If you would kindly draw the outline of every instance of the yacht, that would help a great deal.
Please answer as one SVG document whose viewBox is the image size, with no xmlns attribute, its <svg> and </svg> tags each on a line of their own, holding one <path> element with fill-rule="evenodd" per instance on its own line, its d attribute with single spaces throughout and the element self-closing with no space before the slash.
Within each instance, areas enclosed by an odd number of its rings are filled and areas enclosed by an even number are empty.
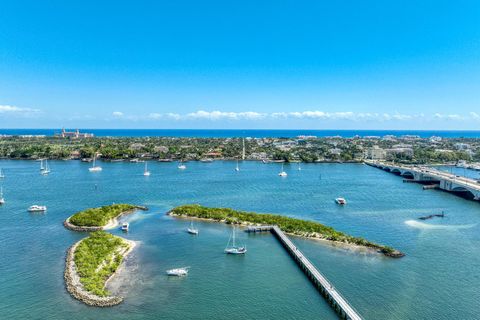
<svg viewBox="0 0 480 320">
<path fill-rule="evenodd" d="M 101 166 L 97 166 L 96 163 L 96 155 L 94 155 L 92 166 L 89 170 L 91 172 L 97 172 L 102 171 L 102 167 Z"/>
<path fill-rule="evenodd" d="M 4 188 L 0 187 L 0 205 L 1 205 L 5 204 L 5 200 L 3 196 L 3 189 Z"/>
<path fill-rule="evenodd" d="M 335 199 L 335 202 L 338 204 L 343 205 L 347 204 L 347 202 L 344 198 L 340 197 L 339 197 Z"/>
<path fill-rule="evenodd" d="M 128 232 L 129 230 L 129 223 L 126 223 L 126 222 L 122 224 L 121 229 L 123 231 Z"/>
<path fill-rule="evenodd" d="M 28 208 L 29 213 L 30 212 L 44 212 L 48 209 L 47 208 L 46 206 L 34 205 L 33 205 Z"/>
<path fill-rule="evenodd" d="M 208 163 L 213 162 L 213 159 L 209 158 L 204 158 L 199 160 L 201 161 L 200 162 Z"/>
<path fill-rule="evenodd" d="M 188 274 L 189 268 L 190 267 L 181 267 L 183 268 L 179 268 L 171 269 L 166 271 L 167 275 L 172 276 L 186 276 Z"/>
<path fill-rule="evenodd" d="M 199 232 L 198 229 L 194 227 L 193 222 L 192 220 L 190 224 L 190 225 L 187 230 L 187 232 L 194 235 L 198 235 Z"/>
<path fill-rule="evenodd" d="M 185 170 L 186 168 L 186 166 L 182 163 L 184 162 L 180 161 L 178 167 L 177 168 L 181 170 Z"/>
<path fill-rule="evenodd" d="M 41 167 L 41 172 L 40 170 L 41 175 L 47 175 L 51 172 L 49 166 L 48 167 L 48 162 L 49 161 L 45 160 L 45 165 L 44 165 L 42 160 Z"/>
<path fill-rule="evenodd" d="M 284 170 L 284 165 L 282 162 L 282 167 L 281 171 L 278 175 L 282 177 L 286 177 L 287 175 L 287 174 Z"/>
<path fill-rule="evenodd" d="M 224 251 L 227 254 L 244 254 L 248 251 L 247 250 L 246 246 L 237 246 L 235 242 L 235 237 L 236 229 L 237 228 L 233 227 L 232 233 L 230 237 L 226 247 Z M 230 244 L 231 242 L 231 246 Z"/>
<path fill-rule="evenodd" d="M 150 171 L 148 171 L 148 167 L 147 162 L 145 162 L 145 166 L 143 175 L 146 176 L 150 176 L 151 172 L 150 174 Z"/>
</svg>

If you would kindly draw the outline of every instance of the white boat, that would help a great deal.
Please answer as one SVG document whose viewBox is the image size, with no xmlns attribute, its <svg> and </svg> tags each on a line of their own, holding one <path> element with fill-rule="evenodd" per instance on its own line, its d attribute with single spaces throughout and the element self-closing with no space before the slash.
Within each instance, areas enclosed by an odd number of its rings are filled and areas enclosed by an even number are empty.
<svg viewBox="0 0 480 320">
<path fill-rule="evenodd" d="M 40 171 L 43 171 L 45 169 L 43 159 L 40 159 Z"/>
<path fill-rule="evenodd" d="M 40 173 L 42 174 L 40 175 L 47 175 L 51 172 L 49 166 L 48 167 L 48 162 L 49 161 L 45 160 L 45 165 L 43 165 L 43 160 L 40 167 L 44 169 L 41 169 Z"/>
<path fill-rule="evenodd" d="M 147 162 L 145 162 L 145 166 L 143 175 L 146 176 L 150 176 L 151 172 L 150 174 L 150 171 L 148 171 L 148 167 Z"/>
<path fill-rule="evenodd" d="M 92 166 L 89 170 L 91 172 L 97 172 L 102 171 L 102 167 L 100 166 L 96 166 L 96 155 L 94 155 Z"/>
<path fill-rule="evenodd" d="M 128 231 L 129 229 L 129 223 L 123 223 L 121 227 L 121 230 L 124 231 Z"/>
<path fill-rule="evenodd" d="M 190 224 L 191 225 L 187 228 L 187 232 L 191 234 L 198 235 L 199 232 L 198 229 L 194 227 L 193 222 L 192 220 Z"/>
<path fill-rule="evenodd" d="M 335 199 L 335 202 L 338 204 L 343 205 L 347 204 L 347 202 L 344 198 L 340 197 L 339 197 Z"/>
<path fill-rule="evenodd" d="M 244 254 L 248 251 L 247 250 L 246 246 L 237 246 L 235 242 L 236 227 L 233 227 L 232 233 L 230 237 L 226 247 L 224 251 L 227 254 Z M 230 244 L 231 242 L 231 246 Z"/>
<path fill-rule="evenodd" d="M 3 169 L 0 168 L 0 179 L 3 178 L 5 178 L 5 175 Z"/>
<path fill-rule="evenodd" d="M 239 161 L 237 160 L 235 171 L 238 171 L 236 172 L 240 171 L 239 165 Z"/>
<path fill-rule="evenodd" d="M 284 170 L 284 166 L 282 162 L 282 167 L 281 171 L 278 175 L 282 177 L 286 177 L 288 175 Z"/>
<path fill-rule="evenodd" d="M 172 276 L 185 276 L 187 275 L 189 270 L 188 271 L 189 267 L 181 267 L 183 268 L 179 268 L 171 269 L 166 271 L 167 275 Z"/>
<path fill-rule="evenodd" d="M 204 158 L 199 160 L 201 161 L 200 162 L 208 163 L 213 162 L 213 159 L 209 158 Z"/>
<path fill-rule="evenodd" d="M 46 206 L 37 205 L 33 205 L 28 208 L 29 213 L 30 212 L 44 212 L 48 209 L 47 208 Z"/>
<path fill-rule="evenodd" d="M 186 168 L 186 166 L 182 163 L 184 162 L 180 161 L 178 167 L 177 168 L 181 170 L 185 170 Z"/>
<path fill-rule="evenodd" d="M 4 188 L 0 187 L 0 205 L 1 205 L 5 204 L 5 200 L 3 196 L 3 189 Z"/>
</svg>

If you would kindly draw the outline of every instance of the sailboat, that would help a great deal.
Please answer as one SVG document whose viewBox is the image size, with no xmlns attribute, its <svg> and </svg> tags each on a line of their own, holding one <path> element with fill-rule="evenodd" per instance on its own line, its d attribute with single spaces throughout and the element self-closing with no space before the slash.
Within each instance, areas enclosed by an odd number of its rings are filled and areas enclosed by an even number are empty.
<svg viewBox="0 0 480 320">
<path fill-rule="evenodd" d="M 237 159 L 235 171 L 238 171 L 236 172 L 240 171 L 239 165 L 239 161 Z"/>
<path fill-rule="evenodd" d="M 5 175 L 3 169 L 0 168 L 0 179 L 5 178 Z"/>
<path fill-rule="evenodd" d="M 177 168 L 181 170 L 185 170 L 186 168 L 186 166 L 182 163 L 184 162 L 180 161 L 178 167 Z"/>
<path fill-rule="evenodd" d="M 40 164 L 40 171 L 43 171 L 45 169 L 43 159 L 40 159 L 41 163 Z"/>
<path fill-rule="evenodd" d="M 94 155 L 93 160 L 92 167 L 90 168 L 89 169 L 90 172 L 97 172 L 102 171 L 102 167 L 98 166 L 96 166 L 96 155 Z"/>
<path fill-rule="evenodd" d="M 41 165 L 43 168 L 40 173 L 43 175 L 48 175 L 50 173 L 50 169 L 48 165 L 48 160 L 45 160 L 45 165 L 43 165 L 43 160 Z"/>
<path fill-rule="evenodd" d="M 3 196 L 3 187 L 0 187 L 0 205 L 3 205 L 5 202 L 5 200 Z"/>
<path fill-rule="evenodd" d="M 150 170 L 149 172 L 148 169 L 147 160 L 145 163 L 144 173 L 142 174 L 145 176 L 150 176 L 151 172 L 150 174 Z"/>
<path fill-rule="evenodd" d="M 235 242 L 236 229 L 237 228 L 233 227 L 232 234 L 230 237 L 226 247 L 224 251 L 227 254 L 244 254 L 248 251 L 247 250 L 246 246 L 237 246 Z M 232 244 L 230 247 L 230 243 Z"/>
<path fill-rule="evenodd" d="M 191 234 L 198 235 L 199 232 L 197 228 L 194 227 L 193 222 L 192 220 L 190 224 L 190 225 L 187 230 L 187 232 Z"/>
<path fill-rule="evenodd" d="M 282 162 L 282 167 L 281 171 L 278 175 L 282 177 L 286 177 L 287 175 L 287 174 L 284 170 L 284 165 Z"/>
</svg>

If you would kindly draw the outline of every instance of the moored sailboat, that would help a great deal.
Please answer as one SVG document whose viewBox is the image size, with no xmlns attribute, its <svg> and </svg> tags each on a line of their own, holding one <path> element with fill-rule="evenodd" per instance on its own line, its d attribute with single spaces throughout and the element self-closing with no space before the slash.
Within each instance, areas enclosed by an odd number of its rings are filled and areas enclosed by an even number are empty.
<svg viewBox="0 0 480 320">
<path fill-rule="evenodd" d="M 45 165 L 43 165 L 43 161 L 42 160 L 41 168 L 44 168 L 40 170 L 42 171 L 40 171 L 41 175 L 47 175 L 51 172 L 49 167 L 48 164 L 48 160 L 45 160 Z"/>
<path fill-rule="evenodd" d="M 89 169 L 90 172 L 97 172 L 102 171 L 102 167 L 101 166 L 97 166 L 96 163 L 96 155 L 94 155 L 93 160 L 92 167 L 90 168 Z"/>
<path fill-rule="evenodd" d="M 224 251 L 227 254 L 244 254 L 248 251 L 247 250 L 246 246 L 237 246 L 235 237 L 236 235 L 236 229 L 237 228 L 233 227 L 232 233 L 230 237 L 226 247 Z M 231 242 L 231 246 L 230 244 Z"/>
<path fill-rule="evenodd" d="M 0 187 L 0 205 L 1 205 L 5 204 L 5 200 L 3 194 L 3 187 Z"/>
<path fill-rule="evenodd" d="M 282 166 L 281 171 L 278 175 L 282 177 L 286 177 L 287 175 L 287 174 L 284 170 L 284 165 L 282 162 Z"/>
<path fill-rule="evenodd" d="M 148 169 L 147 161 L 145 161 L 145 166 L 143 175 L 146 176 L 150 176 L 151 173 L 150 172 Z"/>
<path fill-rule="evenodd" d="M 198 229 L 194 227 L 193 222 L 192 220 L 190 224 L 191 225 L 187 228 L 187 232 L 194 235 L 198 235 L 199 232 Z"/>
</svg>

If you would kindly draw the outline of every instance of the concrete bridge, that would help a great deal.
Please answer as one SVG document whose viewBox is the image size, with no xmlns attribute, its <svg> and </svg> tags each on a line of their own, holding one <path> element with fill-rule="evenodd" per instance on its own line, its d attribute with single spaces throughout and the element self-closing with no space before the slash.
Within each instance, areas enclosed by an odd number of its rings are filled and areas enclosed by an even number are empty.
<svg viewBox="0 0 480 320">
<path fill-rule="evenodd" d="M 411 181 L 426 184 L 436 185 L 438 189 L 464 195 L 475 200 L 480 200 L 480 182 L 469 178 L 459 176 L 443 171 L 424 166 L 402 165 L 387 162 L 371 161 L 365 161 L 365 164 L 402 176 Z"/>
</svg>

